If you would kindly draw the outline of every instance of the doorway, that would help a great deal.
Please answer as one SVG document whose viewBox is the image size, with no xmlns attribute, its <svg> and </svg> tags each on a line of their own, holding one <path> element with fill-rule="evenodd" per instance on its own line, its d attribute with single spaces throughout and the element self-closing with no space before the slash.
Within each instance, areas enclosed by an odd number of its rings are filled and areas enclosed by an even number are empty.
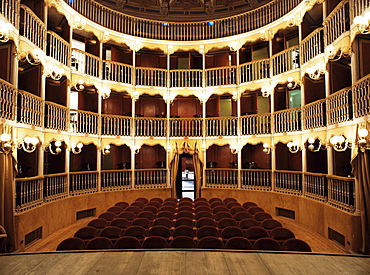
<svg viewBox="0 0 370 275">
<path fill-rule="evenodd" d="M 195 186 L 196 188 L 195 172 L 193 160 L 193 156 L 185 153 L 180 155 L 179 162 L 177 177 L 176 184 L 177 182 L 177 187 L 176 189 L 178 198 L 187 197 L 194 199 L 195 197 Z"/>
</svg>

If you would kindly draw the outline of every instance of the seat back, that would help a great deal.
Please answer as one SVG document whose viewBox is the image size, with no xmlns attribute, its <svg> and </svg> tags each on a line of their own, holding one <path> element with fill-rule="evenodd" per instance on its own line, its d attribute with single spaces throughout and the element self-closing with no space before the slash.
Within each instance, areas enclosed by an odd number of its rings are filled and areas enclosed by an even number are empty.
<svg viewBox="0 0 370 275">
<path fill-rule="evenodd" d="M 87 243 L 86 248 L 88 250 L 105 249 L 111 249 L 113 248 L 113 244 L 111 240 L 109 238 L 103 237 L 97 237 L 91 240 Z"/>
<path fill-rule="evenodd" d="M 257 250 L 271 250 L 278 251 L 282 250 L 282 249 L 279 243 L 275 240 L 271 238 L 267 237 L 262 237 L 264 238 L 259 238 L 254 244 L 254 249 Z"/>
<path fill-rule="evenodd" d="M 228 226 L 222 230 L 220 235 L 223 240 L 227 240 L 233 237 L 239 236 L 240 237 L 244 237 L 244 234 L 242 230 L 237 226 Z"/>
<path fill-rule="evenodd" d="M 130 226 L 130 222 L 127 219 L 123 218 L 115 218 L 115 219 L 111 221 L 110 225 L 113 226 L 115 226 L 121 229 L 121 230 L 125 229 Z"/>
<path fill-rule="evenodd" d="M 177 227 L 176 227 L 173 232 L 172 235 L 174 238 L 179 236 L 183 236 L 194 237 L 195 233 L 192 227 L 186 225 L 182 225 Z"/>
<path fill-rule="evenodd" d="M 248 239 L 244 237 L 237 236 L 229 239 L 227 241 L 224 248 L 231 249 L 250 250 L 254 249 L 253 248 L 253 246 L 251 243 Z"/>
<path fill-rule="evenodd" d="M 159 236 L 168 239 L 171 235 L 171 231 L 165 226 L 161 225 L 157 225 L 152 227 L 148 230 L 147 236 Z"/>
<path fill-rule="evenodd" d="M 112 221 L 113 219 L 117 217 L 117 215 L 115 213 L 111 212 L 105 212 L 101 214 L 97 217 L 100 218 L 104 219 L 108 221 Z"/>
<path fill-rule="evenodd" d="M 278 227 L 282 227 L 282 225 L 279 221 L 272 219 L 266 219 L 261 222 L 261 226 L 267 230 L 272 230 L 274 228 Z"/>
<path fill-rule="evenodd" d="M 284 242 L 282 245 L 282 250 L 287 251 L 295 251 L 308 252 L 312 252 L 311 248 L 310 247 L 305 241 L 298 239 L 289 239 L 285 241 Z"/>
<path fill-rule="evenodd" d="M 244 219 L 239 222 L 239 226 L 240 228 L 245 230 L 252 227 L 257 226 L 259 226 L 259 223 L 255 220 L 252 218 L 246 218 Z"/>
<path fill-rule="evenodd" d="M 86 225 L 89 226 L 93 227 L 99 230 L 103 229 L 104 228 L 109 225 L 109 222 L 105 219 L 99 218 L 97 218 L 92 220 Z"/>
<path fill-rule="evenodd" d="M 206 225 L 215 226 L 216 226 L 216 222 L 213 218 L 203 217 L 205 218 L 201 218 L 196 221 L 195 227 L 199 228 Z"/>
<path fill-rule="evenodd" d="M 172 228 L 173 226 L 173 221 L 170 219 L 165 217 L 161 217 L 159 218 L 155 218 L 157 219 L 153 220 L 152 226 L 160 225 L 165 226 L 168 228 Z"/>
<path fill-rule="evenodd" d="M 220 229 L 227 228 L 225 227 L 232 226 L 237 226 L 237 222 L 232 218 L 224 218 L 220 220 L 217 223 L 217 227 Z"/>
<path fill-rule="evenodd" d="M 116 249 L 137 249 L 141 248 L 141 244 L 139 240 L 137 238 L 130 236 L 124 236 L 122 237 L 116 241 L 113 248 Z"/>
<path fill-rule="evenodd" d="M 124 209 L 122 207 L 118 206 L 112 206 L 114 207 L 110 207 L 106 212 L 112 212 L 116 214 L 117 215 L 124 211 Z"/>
<path fill-rule="evenodd" d="M 178 237 L 174 237 L 174 238 L 171 242 L 169 247 L 172 248 L 195 248 L 196 246 L 196 244 L 192 237 L 186 236 L 176 236 Z"/>
<path fill-rule="evenodd" d="M 83 240 L 79 238 L 75 237 L 74 237 L 63 240 L 59 245 L 58 245 L 56 250 L 58 251 L 65 250 L 84 250 L 85 248 L 85 244 Z"/>
<path fill-rule="evenodd" d="M 137 218 L 132 221 L 131 225 L 136 225 L 141 226 L 145 228 L 149 228 L 150 227 L 152 222 L 149 219 L 145 218 Z"/>
<path fill-rule="evenodd" d="M 182 217 L 182 218 L 177 219 L 175 222 L 174 226 L 177 227 L 181 225 L 186 225 L 192 227 L 194 226 L 194 223 L 192 219 L 186 217 Z"/>
<path fill-rule="evenodd" d="M 142 245 L 142 248 L 148 249 L 153 248 L 166 248 L 168 247 L 168 243 L 166 239 L 162 237 L 158 236 L 148 236 L 144 241 Z"/>
<path fill-rule="evenodd" d="M 200 228 L 199 228 L 196 233 L 196 237 L 200 240 L 203 238 L 208 236 L 219 237 L 219 231 L 216 227 L 212 226 L 204 226 Z"/>
<path fill-rule="evenodd" d="M 247 218 L 252 218 L 252 216 L 248 213 L 250 212 L 248 212 L 244 210 L 245 211 L 241 211 L 234 214 L 234 218 L 236 221 L 240 221 Z"/>
<path fill-rule="evenodd" d="M 197 248 L 208 249 L 223 249 L 224 247 L 223 243 L 219 238 L 211 236 L 207 236 L 209 237 L 205 237 L 200 240 L 197 245 Z"/>
</svg>

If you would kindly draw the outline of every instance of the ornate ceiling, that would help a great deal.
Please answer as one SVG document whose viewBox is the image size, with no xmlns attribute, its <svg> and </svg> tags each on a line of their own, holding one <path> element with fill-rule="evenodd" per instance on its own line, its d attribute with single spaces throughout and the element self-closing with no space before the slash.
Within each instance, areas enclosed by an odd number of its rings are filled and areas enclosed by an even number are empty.
<svg viewBox="0 0 370 275">
<path fill-rule="evenodd" d="M 187 22 L 202 21 L 211 19 L 215 19 L 227 17 L 239 14 L 256 8 L 272 1 L 273 0 L 96 0 L 100 3 L 111 8 L 122 12 L 126 14 L 148 19 L 168 21 L 178 21 Z"/>
</svg>

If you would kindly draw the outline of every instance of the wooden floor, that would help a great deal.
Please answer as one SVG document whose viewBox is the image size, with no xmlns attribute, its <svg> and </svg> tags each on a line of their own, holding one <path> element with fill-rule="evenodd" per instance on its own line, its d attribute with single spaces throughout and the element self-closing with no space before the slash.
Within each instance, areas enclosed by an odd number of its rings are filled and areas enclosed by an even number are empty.
<svg viewBox="0 0 370 275">
<path fill-rule="evenodd" d="M 127 275 L 136 274 L 182 274 L 186 275 L 201 274 L 223 275 L 250 274 L 256 274 L 260 275 L 267 274 L 328 274 L 332 275 L 337 274 L 366 275 L 370 274 L 370 258 L 362 256 L 306 253 L 284 253 L 220 250 L 216 251 L 202 250 L 154 250 L 146 251 L 142 250 L 126 251 L 92 251 L 79 253 L 75 252 L 59 252 L 12 254 L 0 256 L 0 275 L 32 274 L 51 274 L 55 275 L 62 274 L 71 274 L 75 275 L 84 274 L 123 274 Z"/>
</svg>

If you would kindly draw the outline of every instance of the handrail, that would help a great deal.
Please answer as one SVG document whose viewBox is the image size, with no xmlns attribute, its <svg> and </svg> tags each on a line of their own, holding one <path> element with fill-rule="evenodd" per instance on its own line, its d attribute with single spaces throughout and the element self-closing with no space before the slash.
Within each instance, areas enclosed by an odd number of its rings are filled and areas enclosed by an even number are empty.
<svg viewBox="0 0 370 275">
<path fill-rule="evenodd" d="M 316 29 L 310 34 L 301 41 L 300 46 L 300 56 L 301 64 L 305 64 L 306 63 L 313 58 L 320 54 L 324 52 L 323 37 L 324 27 L 321 27 Z"/>
<path fill-rule="evenodd" d="M 325 47 L 331 44 L 341 35 L 346 31 L 350 29 L 349 7 L 347 11 L 346 6 L 348 7 L 349 0 L 342 0 L 332 11 L 325 19 L 323 23 L 324 27 L 324 37 Z"/>
<path fill-rule="evenodd" d="M 15 86 L 8 82 L 0 78 L 0 118 L 11 120 L 15 120 L 16 118 L 17 113 L 16 108 L 17 110 L 17 99 L 18 91 Z"/>
<path fill-rule="evenodd" d="M 22 15 L 22 9 L 23 11 L 23 20 L 21 23 L 20 34 L 24 36 L 28 39 L 39 48 L 45 51 L 46 41 L 46 26 L 44 22 L 28 7 L 25 5 L 21 4 L 20 6 L 21 12 L 20 14 Z M 28 20 L 33 20 L 33 22 L 28 22 Z M 28 25 L 26 25 L 30 23 L 32 24 Z"/>
</svg>

